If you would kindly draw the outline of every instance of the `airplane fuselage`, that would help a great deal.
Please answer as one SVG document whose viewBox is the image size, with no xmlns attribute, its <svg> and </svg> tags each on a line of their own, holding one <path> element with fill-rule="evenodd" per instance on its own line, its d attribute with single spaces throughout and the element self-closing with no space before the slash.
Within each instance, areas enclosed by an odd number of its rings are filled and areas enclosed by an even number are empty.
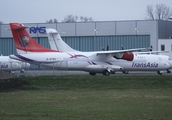
<svg viewBox="0 0 172 120">
<path fill-rule="evenodd" d="M 140 55 L 134 54 L 134 59 L 131 61 L 117 59 L 110 55 L 108 56 L 101 55 L 97 55 L 96 52 L 70 52 L 66 53 L 62 52 L 56 52 L 58 53 L 52 52 L 46 52 L 42 53 L 38 53 L 40 54 L 35 53 L 27 54 L 14 55 L 10 55 L 10 58 L 31 63 L 34 64 L 45 66 L 57 69 L 66 70 L 78 70 L 90 72 L 94 72 L 99 73 L 97 72 L 102 72 L 106 69 L 111 69 L 115 71 L 133 71 L 137 70 L 142 71 L 152 71 L 165 70 L 169 68 L 170 66 L 167 62 L 162 59 L 163 56 L 159 55 L 152 55 L 154 56 L 146 55 Z"/>
</svg>

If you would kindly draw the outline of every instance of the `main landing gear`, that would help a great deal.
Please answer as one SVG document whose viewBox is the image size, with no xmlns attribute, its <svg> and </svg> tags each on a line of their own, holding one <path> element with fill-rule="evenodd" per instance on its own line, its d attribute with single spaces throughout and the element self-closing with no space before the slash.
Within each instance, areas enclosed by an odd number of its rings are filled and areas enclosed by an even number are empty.
<svg viewBox="0 0 172 120">
<path fill-rule="evenodd" d="M 110 72 L 107 70 L 106 69 L 103 73 L 103 75 L 108 76 L 110 75 Z"/>
<path fill-rule="evenodd" d="M 163 71 L 157 71 L 158 74 L 161 75 L 163 74 Z"/>
<path fill-rule="evenodd" d="M 115 72 L 110 72 L 107 70 L 106 69 L 103 73 L 103 75 L 108 76 L 112 73 L 113 74 L 115 74 Z M 96 74 L 97 73 L 90 72 L 89 75 L 95 76 Z"/>
<path fill-rule="evenodd" d="M 128 71 L 123 71 L 124 74 L 128 74 L 130 72 Z"/>
<path fill-rule="evenodd" d="M 166 69 L 167 73 L 171 73 L 171 72 L 168 68 L 167 71 Z"/>
<path fill-rule="evenodd" d="M 90 72 L 89 75 L 95 76 L 97 74 L 95 73 Z"/>
</svg>

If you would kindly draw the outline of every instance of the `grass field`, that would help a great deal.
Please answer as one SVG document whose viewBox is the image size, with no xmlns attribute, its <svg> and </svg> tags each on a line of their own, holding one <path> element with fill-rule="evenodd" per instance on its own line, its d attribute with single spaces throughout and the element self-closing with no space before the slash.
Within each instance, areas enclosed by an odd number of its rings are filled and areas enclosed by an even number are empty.
<svg viewBox="0 0 172 120">
<path fill-rule="evenodd" d="M 30 77 L 7 80 L 0 80 L 0 120 L 147 120 L 168 120 L 172 119 L 172 77 L 170 76 L 114 76 L 50 76 L 45 77 Z"/>
</svg>

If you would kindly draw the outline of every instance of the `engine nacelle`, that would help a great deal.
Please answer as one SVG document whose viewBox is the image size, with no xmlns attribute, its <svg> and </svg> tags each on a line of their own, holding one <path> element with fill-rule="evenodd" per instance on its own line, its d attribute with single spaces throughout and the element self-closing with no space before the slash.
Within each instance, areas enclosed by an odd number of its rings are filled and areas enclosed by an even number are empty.
<svg viewBox="0 0 172 120">
<path fill-rule="evenodd" d="M 109 65 L 106 67 L 111 68 L 115 71 L 119 71 L 123 69 L 121 66 L 113 65 Z"/>
<path fill-rule="evenodd" d="M 89 72 L 100 73 L 101 73 L 107 69 L 107 67 L 103 65 L 88 65 L 85 69 L 85 71 Z"/>
<path fill-rule="evenodd" d="M 102 73 L 106 70 L 110 72 L 113 71 L 119 71 L 123 69 L 122 67 L 114 65 L 88 65 L 85 69 L 85 71 L 89 72 L 98 73 Z"/>
</svg>

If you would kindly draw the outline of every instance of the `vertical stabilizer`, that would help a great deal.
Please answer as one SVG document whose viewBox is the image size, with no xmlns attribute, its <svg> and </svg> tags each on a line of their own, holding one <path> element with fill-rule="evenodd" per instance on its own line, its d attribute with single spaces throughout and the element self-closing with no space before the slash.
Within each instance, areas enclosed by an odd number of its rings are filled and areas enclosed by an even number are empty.
<svg viewBox="0 0 172 120">
<path fill-rule="evenodd" d="M 19 23 L 10 23 L 10 27 L 12 32 L 13 37 L 16 47 L 18 54 L 31 53 L 49 52 L 57 52 L 57 51 L 46 48 L 42 46 L 38 43 L 31 37 L 26 29 L 27 27 L 26 28 L 23 24 Z"/>
<path fill-rule="evenodd" d="M 72 48 L 67 44 L 63 41 L 59 33 L 54 29 L 48 28 L 50 29 L 46 29 L 46 32 L 48 36 L 48 40 L 51 48 L 52 50 L 56 50 L 64 52 L 75 52 L 78 50 L 75 50 Z"/>
</svg>

